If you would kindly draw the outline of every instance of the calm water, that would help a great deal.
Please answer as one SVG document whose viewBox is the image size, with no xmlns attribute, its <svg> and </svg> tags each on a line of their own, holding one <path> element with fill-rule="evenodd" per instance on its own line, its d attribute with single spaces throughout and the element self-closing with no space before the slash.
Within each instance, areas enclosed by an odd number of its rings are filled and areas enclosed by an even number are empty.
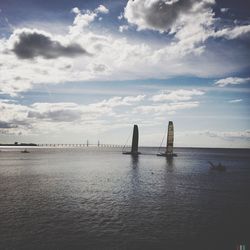
<svg viewBox="0 0 250 250">
<path fill-rule="evenodd" d="M 127 155 L 122 155 L 119 149 L 74 149 L 34 149 L 28 154 L 23 154 L 19 152 L 0 152 L 0 249 L 166 249 L 170 250 L 183 249 L 215 250 L 219 249 L 236 250 L 236 245 L 240 243 L 249 246 L 250 232 L 250 150 L 200 149 L 175 149 L 179 156 L 171 161 L 152 155 L 156 149 L 150 148 L 140 150 L 146 154 L 134 159 Z M 227 172 L 216 172 L 209 170 L 207 160 L 215 163 L 222 162 L 227 166 Z"/>
</svg>

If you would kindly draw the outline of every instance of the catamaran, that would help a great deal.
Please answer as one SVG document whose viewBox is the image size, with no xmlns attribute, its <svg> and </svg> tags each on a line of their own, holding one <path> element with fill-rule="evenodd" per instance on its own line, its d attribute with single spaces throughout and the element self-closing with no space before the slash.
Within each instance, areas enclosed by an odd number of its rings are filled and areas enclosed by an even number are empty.
<svg viewBox="0 0 250 250">
<path fill-rule="evenodd" d="M 138 126 L 136 125 L 134 125 L 133 131 L 132 142 L 131 151 L 125 151 L 121 153 L 126 154 L 135 155 L 133 156 L 138 155 L 141 153 L 139 152 L 138 151 L 138 147 L 139 135 Z M 125 149 L 126 144 L 124 147 Z"/>
<path fill-rule="evenodd" d="M 22 153 L 31 153 L 26 149 L 25 149 L 20 152 Z"/>
<path fill-rule="evenodd" d="M 157 156 L 172 157 L 176 157 L 177 155 L 178 154 L 174 154 L 173 151 L 174 134 L 174 129 L 173 122 L 171 121 L 169 121 L 168 127 L 167 140 L 167 144 L 165 152 L 159 153 L 158 152 Z"/>
<path fill-rule="evenodd" d="M 210 165 L 210 169 L 213 170 L 222 171 L 226 171 L 226 167 L 220 163 L 218 164 L 217 165 L 212 163 L 213 162 L 208 161 L 208 162 Z"/>
</svg>

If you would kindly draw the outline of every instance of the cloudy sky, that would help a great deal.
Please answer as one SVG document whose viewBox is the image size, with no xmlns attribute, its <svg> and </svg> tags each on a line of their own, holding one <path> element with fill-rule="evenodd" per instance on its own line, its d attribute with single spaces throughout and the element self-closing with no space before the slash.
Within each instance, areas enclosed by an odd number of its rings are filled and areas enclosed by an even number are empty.
<svg viewBox="0 0 250 250">
<path fill-rule="evenodd" d="M 132 124 L 138 124 L 140 131 L 140 145 L 159 146 L 166 129 L 169 120 L 173 120 L 175 127 L 175 146 L 227 147 L 250 147 L 250 118 L 249 114 L 250 94 L 250 4 L 244 0 L 237 1 L 233 0 L 107 0 L 53 0 L 0 0 L 0 142 L 71 143 L 98 142 L 124 144 L 132 129 Z"/>
</svg>

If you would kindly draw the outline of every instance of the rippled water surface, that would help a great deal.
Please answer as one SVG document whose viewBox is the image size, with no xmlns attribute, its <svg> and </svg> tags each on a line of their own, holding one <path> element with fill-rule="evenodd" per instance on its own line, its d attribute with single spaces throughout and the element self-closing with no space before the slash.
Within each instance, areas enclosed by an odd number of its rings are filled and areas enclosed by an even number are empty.
<svg viewBox="0 0 250 250">
<path fill-rule="evenodd" d="M 215 249 L 236 250 L 237 244 L 245 244 L 249 246 L 250 228 L 250 150 L 200 149 L 176 149 L 178 156 L 171 161 L 155 156 L 156 149 L 152 148 L 140 149 L 144 153 L 137 158 L 133 158 L 129 155 L 122 155 L 119 149 L 31 149 L 29 154 L 23 154 L 18 151 L 0 152 L 0 249 L 167 249 L 171 250 L 190 249 L 211 250 Z M 227 166 L 227 172 L 218 172 L 210 170 L 207 161 L 216 163 L 221 162 Z"/>
</svg>

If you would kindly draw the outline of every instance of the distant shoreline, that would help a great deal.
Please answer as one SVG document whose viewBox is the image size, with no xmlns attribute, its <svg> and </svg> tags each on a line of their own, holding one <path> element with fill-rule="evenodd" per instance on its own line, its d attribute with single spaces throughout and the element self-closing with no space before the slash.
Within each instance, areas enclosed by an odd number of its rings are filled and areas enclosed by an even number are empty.
<svg viewBox="0 0 250 250">
<path fill-rule="evenodd" d="M 2 147 L 8 146 L 6 147 L 11 146 L 17 146 L 15 147 L 24 146 L 39 146 L 37 144 L 33 143 L 22 143 L 18 144 L 0 144 L 0 146 L 4 146 Z"/>
<path fill-rule="evenodd" d="M 21 143 L 19 144 L 0 144 L 0 148 L 9 147 L 17 147 L 15 148 L 22 147 L 29 147 L 46 148 L 74 148 L 74 146 L 68 146 L 70 147 L 64 146 L 66 147 L 54 146 L 40 146 L 39 144 L 31 143 Z M 233 148 L 215 147 L 174 147 L 174 149 L 214 149 L 225 150 L 229 149 L 236 150 L 250 150 L 250 148 Z M 83 147 L 78 147 L 81 148 L 102 148 L 104 147 L 99 147 L 96 145 L 92 145 L 88 147 L 87 146 Z M 138 148 L 159 148 L 158 146 L 141 146 Z M 159 147 L 162 149 L 166 148 L 164 147 Z M 76 145 L 75 148 L 78 148 Z M 118 148 L 122 148 L 120 147 L 115 147 Z M 51 145 L 53 145 L 52 143 Z M 112 148 L 111 146 L 110 148 Z M 128 146 L 127 148 L 129 148 Z"/>
</svg>

